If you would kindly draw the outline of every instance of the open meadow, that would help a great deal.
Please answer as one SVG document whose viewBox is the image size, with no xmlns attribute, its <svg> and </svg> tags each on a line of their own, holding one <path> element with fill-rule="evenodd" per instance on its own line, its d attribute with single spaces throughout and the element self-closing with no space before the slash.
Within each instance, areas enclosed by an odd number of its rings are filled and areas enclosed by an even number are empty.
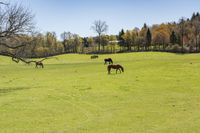
<svg viewBox="0 0 200 133">
<path fill-rule="evenodd" d="M 1 56 L 0 59 L 0 133 L 7 133 L 73 133 L 131 133 L 135 132 L 148 133 L 165 133 L 174 132 L 180 133 L 200 132 L 200 54 L 194 54 L 186 55 L 166 53 L 156 53 L 150 52 L 148 53 L 136 53 L 124 54 L 100 55 L 98 59 L 91 60 L 89 55 L 84 55 L 72 54 L 57 56 L 44 61 L 45 69 L 36 69 L 34 65 L 30 66 L 23 64 L 16 64 L 9 58 Z M 111 75 L 107 75 L 107 66 L 104 65 L 103 58 L 111 57 L 115 64 L 120 64 L 124 66 L 125 72 L 121 74 L 117 74 L 113 71 Z"/>
</svg>

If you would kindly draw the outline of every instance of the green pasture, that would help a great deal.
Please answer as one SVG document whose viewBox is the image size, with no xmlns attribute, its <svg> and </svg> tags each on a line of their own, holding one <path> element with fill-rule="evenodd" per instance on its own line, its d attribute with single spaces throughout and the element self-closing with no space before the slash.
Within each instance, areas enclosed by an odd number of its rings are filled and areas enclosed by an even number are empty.
<svg viewBox="0 0 200 133">
<path fill-rule="evenodd" d="M 0 56 L 0 133 L 200 133 L 200 54 L 192 54 L 186 55 L 166 53 L 158 53 L 148 52 L 146 53 L 133 53 L 106 55 L 99 55 L 98 59 L 91 60 L 89 55 L 70 54 L 53 57 L 43 62 L 45 69 L 36 69 L 34 65 L 18 64 L 14 63 L 10 58 Z M 117 74 L 113 71 L 111 75 L 107 75 L 107 67 L 102 60 L 109 57 L 112 58 L 115 64 L 120 64 L 124 66 L 125 72 L 121 74 Z"/>
</svg>

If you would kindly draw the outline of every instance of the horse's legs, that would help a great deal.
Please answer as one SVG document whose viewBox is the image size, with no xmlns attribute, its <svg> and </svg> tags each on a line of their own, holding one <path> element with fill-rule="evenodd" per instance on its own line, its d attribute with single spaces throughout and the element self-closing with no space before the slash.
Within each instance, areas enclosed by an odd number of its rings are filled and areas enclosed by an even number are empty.
<svg viewBox="0 0 200 133">
<path fill-rule="evenodd" d="M 108 73 L 109 75 L 111 70 L 109 69 L 108 69 Z"/>
<path fill-rule="evenodd" d="M 121 70 L 119 69 L 115 70 L 118 71 L 116 73 Z M 120 73 L 121 73 L 121 72 L 120 71 Z"/>
</svg>

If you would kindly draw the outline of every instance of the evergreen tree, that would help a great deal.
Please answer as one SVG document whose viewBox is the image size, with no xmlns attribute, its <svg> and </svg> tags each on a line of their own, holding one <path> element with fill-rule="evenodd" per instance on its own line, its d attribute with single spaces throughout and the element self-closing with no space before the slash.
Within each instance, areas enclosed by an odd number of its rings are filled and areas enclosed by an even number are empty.
<svg viewBox="0 0 200 133">
<path fill-rule="evenodd" d="M 148 28 L 146 35 L 146 50 L 147 48 L 147 47 L 151 46 L 152 39 L 152 35 L 150 29 Z"/>
<path fill-rule="evenodd" d="M 194 20 L 196 18 L 196 14 L 194 12 L 191 18 L 191 20 Z"/>
<path fill-rule="evenodd" d="M 81 40 L 83 40 L 83 43 L 84 47 L 89 47 L 88 39 L 89 38 L 85 37 Z"/>
<path fill-rule="evenodd" d="M 143 28 L 146 29 L 148 28 L 146 23 L 145 22 Z"/>
<path fill-rule="evenodd" d="M 124 47 L 125 45 L 125 41 L 123 37 L 125 33 L 123 29 L 119 32 L 119 37 L 118 38 L 120 42 L 120 46 Z"/>
<path fill-rule="evenodd" d="M 175 32 L 173 30 L 170 36 L 170 43 L 174 44 L 173 45 L 177 42 L 177 38 Z"/>
<path fill-rule="evenodd" d="M 198 18 L 200 15 L 198 11 L 196 15 Z"/>
<path fill-rule="evenodd" d="M 119 32 L 119 40 L 123 40 L 123 36 L 125 33 L 123 29 Z"/>
</svg>

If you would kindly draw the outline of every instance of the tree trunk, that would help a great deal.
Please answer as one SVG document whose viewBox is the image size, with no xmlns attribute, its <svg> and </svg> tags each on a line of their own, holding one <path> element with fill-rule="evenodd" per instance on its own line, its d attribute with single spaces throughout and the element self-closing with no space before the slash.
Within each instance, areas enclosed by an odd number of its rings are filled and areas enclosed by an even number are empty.
<svg viewBox="0 0 200 133">
<path fill-rule="evenodd" d="M 196 53 L 198 50 L 198 39 L 196 35 Z"/>
<path fill-rule="evenodd" d="M 67 46 L 65 45 L 65 41 L 62 43 L 64 48 L 64 53 L 67 53 Z"/>
<path fill-rule="evenodd" d="M 137 50 L 139 53 L 139 42 L 137 46 Z"/>
<path fill-rule="evenodd" d="M 99 34 L 99 43 L 98 50 L 100 53 L 101 41 L 101 34 Z"/>
<path fill-rule="evenodd" d="M 184 51 L 183 52 L 184 48 L 184 44 L 183 33 L 182 35 L 182 41 L 181 39 L 182 43 L 181 41 L 182 45 L 182 54 Z"/>
</svg>

